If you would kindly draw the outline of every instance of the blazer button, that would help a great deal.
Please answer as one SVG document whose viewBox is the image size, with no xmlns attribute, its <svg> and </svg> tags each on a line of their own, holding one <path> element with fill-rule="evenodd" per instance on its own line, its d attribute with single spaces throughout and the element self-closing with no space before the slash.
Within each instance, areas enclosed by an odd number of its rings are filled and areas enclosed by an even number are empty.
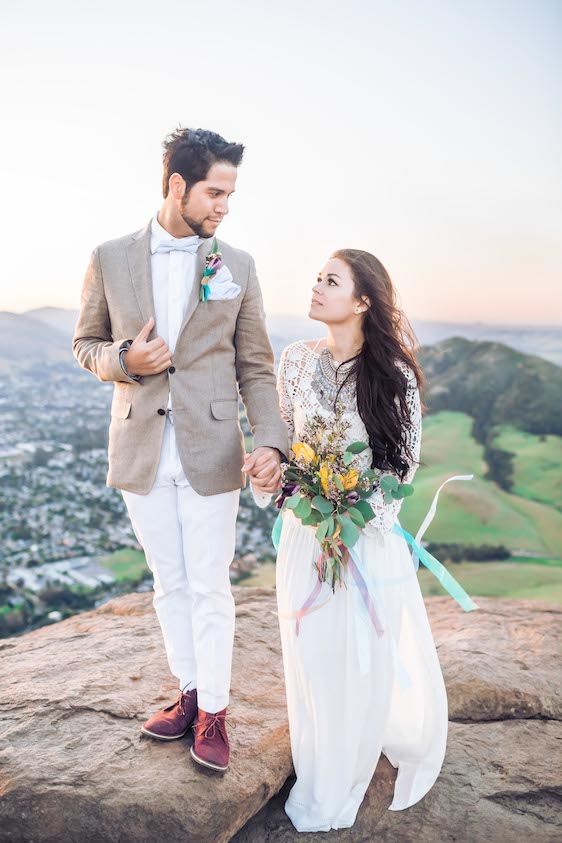
<svg viewBox="0 0 562 843">
<path fill-rule="evenodd" d="M 170 366 L 168 370 L 170 374 L 171 373 L 174 373 L 176 370 L 174 365 Z"/>
<path fill-rule="evenodd" d="M 157 411 L 159 415 L 165 415 L 166 413 L 165 409 L 159 408 Z"/>
</svg>

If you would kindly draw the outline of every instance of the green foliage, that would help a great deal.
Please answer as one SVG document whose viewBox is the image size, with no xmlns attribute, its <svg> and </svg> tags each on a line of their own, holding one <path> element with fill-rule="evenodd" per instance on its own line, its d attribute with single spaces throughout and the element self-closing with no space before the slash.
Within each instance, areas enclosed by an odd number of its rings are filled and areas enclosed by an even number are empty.
<svg viewBox="0 0 562 843">
<path fill-rule="evenodd" d="M 333 503 L 319 494 L 312 499 L 312 504 L 321 514 L 327 515 L 333 512 L 334 508 Z"/>
<path fill-rule="evenodd" d="M 309 498 L 302 496 L 296 507 L 293 508 L 294 513 L 299 519 L 308 518 L 310 515 L 312 510 L 312 506 L 311 502 Z"/>
<path fill-rule="evenodd" d="M 369 447 L 367 443 L 358 441 L 352 443 L 346 447 L 346 452 L 355 455 L 361 453 Z"/>
<path fill-rule="evenodd" d="M 524 354 L 498 342 L 476 342 L 455 337 L 437 344 L 423 347 L 420 351 L 420 359 L 430 387 L 426 398 L 430 411 L 453 410 L 466 413 L 474 419 L 473 434 L 478 442 L 485 444 L 492 429 L 499 425 L 508 424 L 520 430 L 535 434 L 554 434 L 562 437 L 562 414 L 560 410 L 560 396 L 562 392 L 562 367 L 538 357 Z"/>
<path fill-rule="evenodd" d="M 336 518 L 341 527 L 340 536 L 341 540 L 346 547 L 352 547 L 357 541 L 359 537 L 359 531 L 357 527 L 350 518 L 343 515 L 337 515 Z"/>
</svg>

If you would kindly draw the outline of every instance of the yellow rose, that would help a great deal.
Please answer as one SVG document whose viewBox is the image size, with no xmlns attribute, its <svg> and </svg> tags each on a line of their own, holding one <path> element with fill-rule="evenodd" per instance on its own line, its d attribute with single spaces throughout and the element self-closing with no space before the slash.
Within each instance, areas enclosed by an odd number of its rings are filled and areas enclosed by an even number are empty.
<svg viewBox="0 0 562 843">
<path fill-rule="evenodd" d="M 319 472 L 319 476 L 323 490 L 326 495 L 329 493 L 329 481 L 332 475 L 332 472 L 329 467 L 327 463 L 323 462 L 320 467 Z"/>
<path fill-rule="evenodd" d="M 358 482 L 359 478 L 359 471 L 356 469 L 350 469 L 347 473 L 342 479 L 345 491 L 351 490 L 355 488 Z"/>
<path fill-rule="evenodd" d="M 313 449 L 306 443 L 300 442 L 296 442 L 292 447 L 292 449 L 295 454 L 297 459 L 302 459 L 306 462 L 309 463 L 315 459 L 316 455 Z"/>
</svg>

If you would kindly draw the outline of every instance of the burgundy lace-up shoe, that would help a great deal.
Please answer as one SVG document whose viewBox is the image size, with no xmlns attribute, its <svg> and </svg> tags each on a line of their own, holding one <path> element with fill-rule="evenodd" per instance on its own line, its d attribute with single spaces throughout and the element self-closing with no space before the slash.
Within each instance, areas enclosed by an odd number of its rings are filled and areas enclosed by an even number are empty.
<svg viewBox="0 0 562 843">
<path fill-rule="evenodd" d="M 172 740 L 180 738 L 185 735 L 195 721 L 198 709 L 197 702 L 197 689 L 184 692 L 180 691 L 178 700 L 171 705 L 156 712 L 141 727 L 141 733 L 162 740 Z"/>
<path fill-rule="evenodd" d="M 194 742 L 190 749 L 191 755 L 196 762 L 208 768 L 223 772 L 228 768 L 230 750 L 228 737 L 226 729 L 226 708 L 216 713 L 209 713 L 199 709 L 197 717 L 193 727 L 194 735 Z"/>
</svg>

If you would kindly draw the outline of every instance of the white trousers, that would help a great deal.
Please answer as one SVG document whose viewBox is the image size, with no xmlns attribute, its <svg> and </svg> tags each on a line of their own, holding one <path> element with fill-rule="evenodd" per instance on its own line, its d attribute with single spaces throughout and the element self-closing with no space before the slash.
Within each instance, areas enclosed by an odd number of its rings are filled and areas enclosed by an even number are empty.
<svg viewBox="0 0 562 843">
<path fill-rule="evenodd" d="M 235 552 L 236 523 L 240 493 L 240 489 L 209 496 L 199 495 L 190 485 L 182 468 L 177 448 L 173 423 L 168 414 L 158 468 L 153 486 L 147 496 L 121 490 L 137 540 L 143 548 L 147 562 L 153 576 L 153 604 L 161 627 L 170 670 L 178 679 L 180 689 L 198 688 L 198 707 L 212 714 L 226 707 L 229 700 L 235 617 L 235 610 L 229 576 L 229 567 Z"/>
</svg>

